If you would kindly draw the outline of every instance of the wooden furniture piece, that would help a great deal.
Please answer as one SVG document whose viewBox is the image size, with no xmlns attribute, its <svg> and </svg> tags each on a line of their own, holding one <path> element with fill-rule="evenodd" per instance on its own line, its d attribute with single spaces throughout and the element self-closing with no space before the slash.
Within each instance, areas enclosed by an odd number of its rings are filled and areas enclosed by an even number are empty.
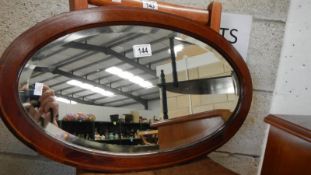
<svg viewBox="0 0 311 175">
<path fill-rule="evenodd" d="M 171 148 L 178 146 L 187 144 L 192 143 L 206 137 L 214 132 L 222 126 L 231 114 L 230 110 L 223 110 L 220 109 L 194 114 L 180 117 L 161 121 L 162 122 L 152 123 L 151 127 L 158 129 L 158 142 L 160 149 Z"/>
<path fill-rule="evenodd" d="M 205 9 L 193 8 L 177 5 L 172 4 L 158 1 L 157 3 L 158 7 L 157 6 L 157 11 L 164 12 L 166 13 L 184 17 L 189 19 L 203 24 L 208 26 L 215 31 L 218 32 L 220 28 L 221 17 L 222 5 L 219 1 L 214 1 Z M 69 0 L 70 8 L 71 11 L 84 9 L 88 9 L 88 4 L 99 6 L 121 6 L 130 7 L 143 8 L 144 3 L 140 0 L 123 0 L 119 2 L 110 0 Z"/>
<path fill-rule="evenodd" d="M 150 10 L 126 7 L 98 7 L 66 13 L 53 17 L 39 23 L 21 35 L 15 40 L 11 44 L 5 51 L 0 60 L 0 82 L 7 82 L 2 85 L 0 93 L 0 115 L 5 123 L 14 135 L 31 148 L 51 159 L 85 170 L 113 172 L 120 172 L 139 171 L 171 166 L 178 164 L 187 162 L 199 157 L 203 156 L 219 147 L 225 143 L 238 131 L 245 119 L 249 111 L 252 98 L 252 84 L 249 71 L 243 59 L 230 43 L 216 32 L 200 23 L 196 22 L 177 16 Z M 211 137 L 203 139 L 200 142 L 191 144 L 182 148 L 159 152 L 153 152 L 146 154 L 119 154 L 111 152 L 102 152 L 86 148 L 76 147 L 56 139 L 47 134 L 36 124 L 32 120 L 25 111 L 19 99 L 18 88 L 18 79 L 21 71 L 29 59 L 40 49 L 47 44 L 67 34 L 87 29 L 113 25 L 136 25 L 157 27 L 182 33 L 206 43 L 224 57 L 237 75 L 237 83 L 239 99 L 236 107 L 225 126 L 213 133 Z"/>
<path fill-rule="evenodd" d="M 270 123 L 270 129 L 266 148 L 264 158 L 263 165 L 261 173 L 263 175 L 291 175 L 295 174 L 300 175 L 311 175 L 311 165 L 310 167 L 311 159 L 311 116 L 280 116 L 270 115 L 265 118 L 265 122 Z M 299 123 L 300 125 L 296 124 Z"/>
<path fill-rule="evenodd" d="M 203 158 L 187 164 L 181 164 L 166 168 L 158 169 L 150 171 L 137 172 L 117 174 L 102 173 L 94 172 L 89 171 L 77 170 L 76 174 L 79 175 L 202 175 L 236 175 L 238 174 L 226 168 L 212 160 L 206 157 Z"/>
</svg>

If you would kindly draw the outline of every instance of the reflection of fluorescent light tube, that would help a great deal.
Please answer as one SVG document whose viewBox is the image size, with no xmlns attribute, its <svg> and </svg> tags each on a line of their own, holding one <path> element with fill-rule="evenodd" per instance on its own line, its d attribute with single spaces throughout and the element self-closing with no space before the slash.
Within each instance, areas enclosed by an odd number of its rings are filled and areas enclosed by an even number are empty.
<svg viewBox="0 0 311 175">
<path fill-rule="evenodd" d="M 107 91 L 101 88 L 97 87 L 94 86 L 89 84 L 80 82 L 80 81 L 75 80 L 71 80 L 66 83 L 73 86 L 76 86 L 84 89 L 89 90 L 96 93 L 101 94 L 101 95 L 110 97 L 114 96 L 114 93 L 113 93 L 109 91 Z"/>
<path fill-rule="evenodd" d="M 60 97 L 55 97 L 55 98 L 57 101 L 69 104 L 77 104 L 77 102 L 70 100 Z"/>
<path fill-rule="evenodd" d="M 184 41 L 181 37 L 174 37 L 175 40 Z"/>
<path fill-rule="evenodd" d="M 131 82 L 140 86 L 144 88 L 148 88 L 147 89 L 154 87 L 153 84 L 148 81 L 147 81 L 142 78 L 138 76 L 136 76 L 129 72 L 125 71 L 124 71 L 121 69 L 117 67 L 113 67 L 115 66 L 109 68 L 108 67 L 105 71 L 112 74 L 116 75 Z"/>
<path fill-rule="evenodd" d="M 115 67 L 109 67 L 111 68 L 107 68 L 105 71 L 110 73 L 113 74 L 118 74 L 122 72 L 123 71 L 119 68 Z"/>
<path fill-rule="evenodd" d="M 70 42 L 80 39 L 87 37 L 87 35 L 78 33 L 75 33 L 67 35 L 65 39 L 64 38 L 64 42 L 68 42 L 66 43 Z"/>
<path fill-rule="evenodd" d="M 184 46 L 181 44 L 174 46 L 174 50 L 176 54 L 177 53 L 183 50 Z"/>
<path fill-rule="evenodd" d="M 176 54 L 181 51 L 183 50 L 184 46 L 183 44 L 179 44 L 175 46 L 174 47 L 175 54 Z M 170 49 L 168 49 L 169 54 L 170 53 Z"/>
</svg>

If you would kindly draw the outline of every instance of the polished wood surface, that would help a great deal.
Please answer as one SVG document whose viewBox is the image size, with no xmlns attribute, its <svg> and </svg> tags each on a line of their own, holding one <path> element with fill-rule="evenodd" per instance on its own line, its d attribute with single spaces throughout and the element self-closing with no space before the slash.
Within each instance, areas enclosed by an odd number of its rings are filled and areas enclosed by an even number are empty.
<svg viewBox="0 0 311 175">
<path fill-rule="evenodd" d="M 88 0 L 69 0 L 69 5 L 70 11 L 72 11 L 86 9 L 88 8 Z"/>
<path fill-rule="evenodd" d="M 236 175 L 238 174 L 226 168 L 212 160 L 208 158 L 204 158 L 188 164 L 184 164 L 171 167 L 167 168 L 159 169 L 151 171 L 136 172 L 121 174 L 113 174 L 114 175 Z M 112 175 L 112 174 L 104 173 L 97 173 L 80 170 L 77 170 L 77 175 Z"/>
<path fill-rule="evenodd" d="M 151 124 L 151 128 L 152 127 L 156 128 L 167 125 L 171 125 L 179 123 L 184 123 L 189 121 L 193 121 L 203 119 L 211 118 L 221 116 L 225 122 L 226 122 L 231 115 L 233 113 L 228 110 L 224 109 L 217 109 L 215 110 L 214 110 L 198 113 L 188 115 L 170 119 L 165 120 L 157 122 Z"/>
<path fill-rule="evenodd" d="M 215 2 L 210 3 L 208 7 L 208 11 L 210 12 L 209 17 L 208 26 L 217 32 L 220 30 L 221 19 L 222 5 L 220 2 L 216 1 L 213 1 Z"/>
<path fill-rule="evenodd" d="M 0 60 L 0 82 L 6 82 L 1 85 L 0 98 L 0 114 L 4 122 L 15 136 L 33 149 L 51 159 L 83 169 L 96 171 L 125 172 L 152 169 L 171 166 L 180 163 L 187 162 L 211 152 L 225 143 L 238 131 L 245 119 L 249 111 L 252 98 L 252 83 L 249 71 L 245 63 L 239 54 L 229 42 L 216 32 L 201 24 L 176 16 L 158 12 L 156 11 L 125 7 L 98 7 L 66 13 L 53 17 L 39 23 L 15 39 L 5 51 Z M 20 71 L 30 58 L 42 47 L 58 38 L 70 33 L 95 27 L 109 26 L 110 25 L 143 25 L 163 28 L 183 33 L 202 41 L 208 44 L 221 54 L 229 63 L 237 75 L 240 97 L 236 108 L 226 126 L 213 134 L 210 138 L 203 140 L 199 143 L 194 143 L 180 149 L 146 154 L 118 154 L 95 151 L 76 147 L 62 142 L 45 134 L 43 130 L 37 125 L 32 120 L 24 110 L 19 100 L 18 89 L 18 79 Z"/>
<path fill-rule="evenodd" d="M 158 7 L 157 11 L 163 12 L 179 16 L 184 17 L 197 22 L 207 25 L 212 29 L 218 32 L 220 28 L 221 15 L 222 5 L 220 2 L 216 1 L 212 2 L 208 7 L 207 9 L 202 9 L 182 6 L 163 2 L 157 1 Z M 114 2 L 110 0 L 88 0 L 89 3 L 94 5 L 101 6 L 109 6 L 114 5 L 132 7 L 143 8 L 143 2 L 140 0 L 123 0 L 119 2 Z"/>
<path fill-rule="evenodd" d="M 171 149 L 175 147 L 182 146 L 193 143 L 201 139 L 210 135 L 218 129 L 225 123 L 224 119 L 229 117 L 232 113 L 228 110 L 212 110 L 214 111 L 209 111 L 201 113 L 189 115 L 181 117 L 171 119 L 152 124 L 151 128 L 152 127 L 156 127 L 158 130 L 158 142 L 160 149 Z M 212 119 L 218 117 L 217 123 L 210 122 Z"/>
<path fill-rule="evenodd" d="M 303 175 L 311 175 L 311 165 L 310 167 L 311 159 L 311 130 L 300 126 L 293 123 L 285 120 L 280 117 L 272 115 L 267 116 L 264 121 L 270 124 L 270 129 L 266 148 L 264 158 L 262 170 L 261 175 L 292 175 L 296 174 Z"/>
</svg>

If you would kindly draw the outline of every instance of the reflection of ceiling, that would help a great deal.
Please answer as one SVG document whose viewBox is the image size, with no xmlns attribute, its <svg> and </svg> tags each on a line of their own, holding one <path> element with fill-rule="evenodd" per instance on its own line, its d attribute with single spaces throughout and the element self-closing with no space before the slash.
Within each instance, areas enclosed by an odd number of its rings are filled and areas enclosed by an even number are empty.
<svg viewBox="0 0 311 175">
<path fill-rule="evenodd" d="M 129 81 L 105 72 L 105 69 L 110 67 L 115 66 L 139 76 L 155 85 L 159 82 L 155 72 L 156 66 L 160 65 L 169 59 L 169 37 L 173 36 L 172 32 L 166 30 L 149 28 L 140 28 L 128 26 L 122 27 L 113 27 L 108 30 L 95 30 L 102 32 L 94 36 L 94 29 L 88 36 L 87 32 L 80 32 L 71 36 L 60 39 L 46 46 L 33 56 L 33 64 L 38 65 L 42 69 L 36 69 L 32 76 L 30 83 L 39 82 L 45 83 L 53 89 L 57 95 L 69 99 L 82 103 L 95 105 L 118 106 L 123 106 L 138 103 L 145 104 L 151 100 L 159 99 L 159 91 L 157 87 L 146 89 L 139 86 Z M 79 80 L 113 92 L 117 95 L 113 97 L 105 97 L 99 94 L 83 89 L 69 85 L 65 82 L 72 79 Z M 153 56 L 137 59 L 133 55 L 132 46 L 138 44 L 151 44 Z M 181 44 L 177 40 L 174 45 Z"/>
</svg>

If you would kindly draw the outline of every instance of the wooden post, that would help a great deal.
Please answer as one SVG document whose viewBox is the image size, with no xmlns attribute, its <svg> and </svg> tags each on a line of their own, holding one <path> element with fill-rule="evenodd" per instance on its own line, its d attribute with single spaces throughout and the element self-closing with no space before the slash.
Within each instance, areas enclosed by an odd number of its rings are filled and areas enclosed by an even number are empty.
<svg viewBox="0 0 311 175">
<path fill-rule="evenodd" d="M 88 0 L 69 0 L 69 3 L 70 11 L 80 10 L 83 9 L 87 9 L 88 7 Z"/>
<path fill-rule="evenodd" d="M 217 32 L 219 32 L 220 28 L 221 18 L 222 4 L 217 0 L 215 0 L 215 1 L 210 4 L 209 4 L 208 8 L 209 14 L 208 26 L 212 29 Z"/>
<path fill-rule="evenodd" d="M 220 28 L 221 16 L 222 8 L 222 4 L 219 0 L 215 0 L 211 3 L 210 3 L 207 9 L 202 9 L 182 6 L 163 2 L 157 1 L 158 8 L 155 10 L 187 18 L 191 20 L 196 21 L 203 24 L 208 26 L 212 29 L 217 32 L 219 32 Z M 110 0 L 88 0 L 89 4 L 100 6 L 108 6 L 119 5 L 128 7 L 132 7 L 143 8 L 143 4 L 141 1 L 137 0 L 123 0 L 119 2 L 114 2 Z"/>
<path fill-rule="evenodd" d="M 195 8 L 172 4 L 163 2 L 157 1 L 157 8 L 152 10 L 156 10 L 158 11 L 167 13 L 182 17 L 187 18 L 193 21 L 196 21 L 204 25 L 207 25 L 208 23 L 209 18 L 209 14 L 208 10 L 204 9 Z M 123 0 L 119 2 L 113 2 L 110 0 L 88 0 L 90 4 L 100 6 L 113 6 L 115 5 L 129 7 L 144 8 L 143 6 L 143 2 L 139 0 Z"/>
</svg>

